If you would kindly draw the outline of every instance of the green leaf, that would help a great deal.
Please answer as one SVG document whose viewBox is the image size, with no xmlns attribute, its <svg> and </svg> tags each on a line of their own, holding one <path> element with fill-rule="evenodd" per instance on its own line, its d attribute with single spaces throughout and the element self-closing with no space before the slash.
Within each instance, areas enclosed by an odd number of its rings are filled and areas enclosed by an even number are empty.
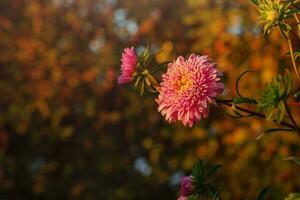
<svg viewBox="0 0 300 200">
<path fill-rule="evenodd" d="M 251 0 L 251 2 L 258 6 L 258 0 Z"/>
<path fill-rule="evenodd" d="M 157 48 L 159 49 L 156 49 L 150 52 L 149 58 L 147 62 L 147 64 L 151 64 L 149 63 L 154 59 L 155 55 L 162 49 Z"/>
<path fill-rule="evenodd" d="M 288 194 L 290 195 L 283 200 L 300 200 L 300 193 L 290 193 L 292 194 Z"/>
<path fill-rule="evenodd" d="M 292 79 L 291 72 L 289 71 L 287 71 L 286 80 L 286 87 L 285 96 L 287 99 L 292 89 Z"/>
<path fill-rule="evenodd" d="M 235 115 L 236 113 L 236 118 L 242 118 L 244 116 L 238 111 L 234 109 L 236 108 L 233 108 L 233 111 Z"/>
<path fill-rule="evenodd" d="M 278 114 L 277 121 L 280 122 L 283 120 L 286 110 L 284 104 L 283 100 L 282 102 L 281 100 L 278 106 L 278 108 L 280 112 L 278 112 Z"/>
<path fill-rule="evenodd" d="M 151 86 L 151 84 L 147 76 L 145 79 L 146 84 L 149 86 Z"/>
<path fill-rule="evenodd" d="M 148 72 L 147 77 L 152 85 L 159 85 L 159 84 L 153 76 L 149 73 Z"/>
<path fill-rule="evenodd" d="M 138 78 L 137 76 L 137 78 L 134 85 L 135 87 L 136 88 L 137 88 L 141 79 L 140 75 Z"/>
<path fill-rule="evenodd" d="M 262 138 L 263 136 L 268 135 L 275 132 L 290 131 L 294 131 L 294 129 L 286 128 L 273 128 L 266 130 L 255 139 L 258 140 Z"/>
<path fill-rule="evenodd" d="M 277 76 L 272 79 L 272 81 L 264 86 L 261 96 L 258 102 L 257 109 L 258 111 L 262 112 L 266 115 L 266 119 L 269 120 L 275 120 L 279 123 L 282 121 L 286 113 L 285 105 L 284 105 L 288 98 L 290 94 L 292 87 L 291 75 L 289 71 L 287 71 L 287 72 L 284 76 L 280 75 Z"/>
<path fill-rule="evenodd" d="M 147 46 L 143 53 L 142 57 L 144 62 L 149 58 L 150 54 L 150 48 L 151 47 Z"/>
<path fill-rule="evenodd" d="M 145 81 L 143 80 L 140 85 L 139 92 L 140 90 L 140 95 L 141 97 L 144 93 L 145 85 Z"/>
<path fill-rule="evenodd" d="M 219 200 L 220 198 L 219 197 L 219 193 L 217 192 L 213 195 L 212 200 Z"/>
<path fill-rule="evenodd" d="M 269 188 L 265 187 L 267 188 L 262 189 L 258 196 L 257 200 L 265 200 L 267 196 L 267 194 L 269 190 Z"/>
<path fill-rule="evenodd" d="M 171 62 L 169 61 L 167 61 L 159 64 L 160 66 L 167 65 Z"/>
<path fill-rule="evenodd" d="M 289 11 L 290 12 L 285 13 L 288 15 L 292 15 L 298 13 L 300 13 L 300 10 L 295 8 L 294 9 Z"/>
<path fill-rule="evenodd" d="M 241 114 L 239 113 L 238 112 L 238 116 L 234 115 L 230 113 L 225 109 L 223 110 L 225 113 L 226 114 L 230 117 L 233 118 L 237 119 L 235 118 L 241 118 Z M 234 111 L 235 111 L 235 110 L 234 109 Z M 242 115 L 242 117 L 243 117 L 243 116 Z"/>
<path fill-rule="evenodd" d="M 285 160 L 290 160 L 296 162 L 300 167 L 300 158 L 292 156 L 293 157 L 289 157 L 283 159 Z"/>
<path fill-rule="evenodd" d="M 194 177 L 200 177 L 204 176 L 204 171 L 206 170 L 204 170 L 206 162 L 205 160 L 199 159 L 195 166 L 193 167 L 192 174 Z"/>
<path fill-rule="evenodd" d="M 155 91 L 151 86 L 146 85 L 145 87 L 147 91 L 153 93 L 157 93 L 156 89 Z"/>
<path fill-rule="evenodd" d="M 237 97 L 233 99 L 233 104 L 245 104 L 243 103 L 250 104 L 257 104 L 257 101 L 254 99 L 249 98 L 245 97 Z"/>
<path fill-rule="evenodd" d="M 214 176 L 212 175 L 216 175 L 214 174 L 223 166 L 221 165 L 216 165 L 214 166 L 208 170 L 207 175 L 209 177 Z"/>
<path fill-rule="evenodd" d="M 297 60 L 300 56 L 300 51 L 298 50 L 294 51 L 295 60 L 296 58 Z"/>
</svg>

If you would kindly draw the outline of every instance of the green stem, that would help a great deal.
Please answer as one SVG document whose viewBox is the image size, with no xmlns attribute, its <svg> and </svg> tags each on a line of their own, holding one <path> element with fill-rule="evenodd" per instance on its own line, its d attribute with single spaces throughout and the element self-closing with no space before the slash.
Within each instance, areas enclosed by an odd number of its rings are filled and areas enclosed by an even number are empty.
<svg viewBox="0 0 300 200">
<path fill-rule="evenodd" d="M 295 60 L 293 48 L 290 37 L 287 38 L 287 39 L 289 47 L 290 54 L 294 70 L 298 79 L 300 80 L 300 75 L 298 70 L 297 67 Z"/>
<path fill-rule="evenodd" d="M 236 109 L 240 111 L 244 112 L 248 114 L 262 118 L 264 118 L 265 120 L 266 116 L 265 115 L 248 109 L 238 106 L 235 106 L 235 110 Z M 233 103 L 232 104 L 233 100 L 221 100 L 217 99 L 216 101 L 218 104 L 222 104 L 226 106 L 232 107 Z M 283 121 L 279 123 L 280 125 L 295 129 L 298 129 L 295 126 Z"/>
<path fill-rule="evenodd" d="M 295 12 L 294 17 L 297 23 L 298 30 L 299 32 L 298 31 L 298 36 L 299 38 L 300 30 L 300 22 L 298 17 L 296 13 Z"/>
<path fill-rule="evenodd" d="M 299 128 L 294 118 L 293 117 L 291 112 L 287 104 L 286 103 L 285 101 L 284 104 L 284 105 L 287 112 L 288 116 L 293 124 L 296 130 L 299 131 Z"/>
</svg>

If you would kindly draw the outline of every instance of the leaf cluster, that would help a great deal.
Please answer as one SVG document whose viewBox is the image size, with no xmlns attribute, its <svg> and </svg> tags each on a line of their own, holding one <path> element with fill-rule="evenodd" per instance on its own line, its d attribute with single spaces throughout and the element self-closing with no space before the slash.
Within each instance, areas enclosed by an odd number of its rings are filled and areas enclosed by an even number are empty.
<svg viewBox="0 0 300 200">
<path fill-rule="evenodd" d="M 290 193 L 292 194 L 288 194 L 290 195 L 283 200 L 300 200 L 300 193 Z"/>
<path fill-rule="evenodd" d="M 256 5 L 257 5 L 260 16 L 257 25 L 263 25 L 263 30 L 264 34 L 269 34 L 271 30 L 277 26 L 278 26 L 285 37 L 288 37 L 288 33 L 291 29 L 290 25 L 285 22 L 285 20 L 291 17 L 296 13 L 299 13 L 299 10 L 293 7 L 294 1 L 269 0 L 250 0 Z"/>
<path fill-rule="evenodd" d="M 134 87 L 138 90 L 141 97 L 144 93 L 146 88 L 147 92 L 151 92 L 155 93 L 156 91 L 155 87 L 159 84 L 158 83 L 153 75 L 153 70 L 155 69 L 148 67 L 153 65 L 150 64 L 152 63 L 155 56 L 158 52 L 160 50 L 154 50 L 152 51 L 148 45 L 143 52 L 138 55 L 138 60 L 137 69 L 133 76 L 134 83 Z"/>
<path fill-rule="evenodd" d="M 204 160 L 199 159 L 197 163 L 194 166 L 192 172 L 192 183 L 194 191 L 192 196 L 188 199 L 194 200 L 198 200 L 201 199 L 210 198 L 215 200 L 219 199 L 219 195 L 218 188 L 214 181 L 214 176 L 219 169 L 220 169 L 221 165 L 214 165 L 210 168 L 206 166 L 206 161 Z"/>
<path fill-rule="evenodd" d="M 285 104 L 289 95 L 291 91 L 292 84 L 290 72 L 284 76 L 279 75 L 274 78 L 270 83 L 266 84 L 264 88 L 260 99 L 258 102 L 257 109 L 262 112 L 266 114 L 266 119 L 269 120 L 275 120 L 280 123 L 283 119 L 286 112 Z"/>
</svg>

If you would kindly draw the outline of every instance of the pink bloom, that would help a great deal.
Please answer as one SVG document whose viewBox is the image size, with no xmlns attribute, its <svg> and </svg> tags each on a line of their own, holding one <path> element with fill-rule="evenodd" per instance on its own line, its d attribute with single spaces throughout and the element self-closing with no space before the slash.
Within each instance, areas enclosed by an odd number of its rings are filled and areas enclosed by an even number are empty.
<svg viewBox="0 0 300 200">
<path fill-rule="evenodd" d="M 192 184 L 192 177 L 190 176 L 185 176 L 181 178 L 181 195 L 184 196 L 188 196 L 192 194 L 192 189 L 193 191 Z"/>
<path fill-rule="evenodd" d="M 121 74 L 118 78 L 118 83 L 121 84 L 125 84 L 131 81 L 133 77 L 133 75 L 136 69 L 137 62 L 137 57 L 136 55 L 133 47 L 129 48 L 126 48 L 122 54 L 122 56 L 121 63 L 122 61 L 121 68 Z"/>
<path fill-rule="evenodd" d="M 181 196 L 176 200 L 187 200 L 188 198 L 189 197 Z"/>
<path fill-rule="evenodd" d="M 176 200 L 187 200 L 188 196 L 189 196 L 193 193 L 192 178 L 191 176 L 185 176 L 181 178 L 181 180 L 180 197 Z"/>
<path fill-rule="evenodd" d="M 200 56 L 192 54 L 186 61 L 183 57 L 179 57 L 173 63 L 169 63 L 167 72 L 163 75 L 158 98 L 156 100 L 159 105 L 158 110 L 165 118 L 170 123 L 180 121 L 186 126 L 187 125 L 192 126 L 194 122 L 207 117 L 209 112 L 209 104 L 214 103 L 217 96 L 223 92 L 224 86 L 220 81 L 222 74 L 216 69 L 216 65 L 210 62 L 208 56 Z"/>
</svg>

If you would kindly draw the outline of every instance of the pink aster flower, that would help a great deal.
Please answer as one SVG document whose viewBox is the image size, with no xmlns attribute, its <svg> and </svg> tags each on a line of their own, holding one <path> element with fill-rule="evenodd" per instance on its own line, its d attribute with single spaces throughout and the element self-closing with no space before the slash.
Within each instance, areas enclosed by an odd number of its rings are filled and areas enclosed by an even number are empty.
<svg viewBox="0 0 300 200">
<path fill-rule="evenodd" d="M 188 198 L 189 197 L 181 196 L 176 200 L 187 200 Z"/>
<path fill-rule="evenodd" d="M 162 81 L 160 84 L 160 89 L 158 98 L 156 100 L 159 105 L 158 110 L 165 118 L 169 123 L 180 121 L 186 126 L 189 125 L 190 127 L 196 122 L 203 118 L 207 118 L 209 111 L 209 105 L 215 102 L 215 98 L 221 93 L 223 92 L 224 86 L 220 81 L 222 74 L 217 69 L 215 64 L 211 63 L 208 56 L 200 56 L 192 54 L 186 61 L 183 57 L 178 57 L 173 63 L 169 63 L 167 72 L 162 77 Z"/>
<path fill-rule="evenodd" d="M 190 176 L 185 176 L 181 178 L 181 195 L 184 196 L 188 196 L 192 194 L 192 177 Z"/>
<path fill-rule="evenodd" d="M 185 176 L 181 178 L 181 180 L 180 197 L 176 200 L 186 200 L 188 197 L 189 196 L 193 193 L 192 181 L 192 177 L 190 176 Z"/>
<path fill-rule="evenodd" d="M 122 61 L 121 68 L 121 74 L 118 78 L 118 83 L 121 84 L 125 84 L 131 81 L 133 77 L 133 75 L 136 69 L 136 66 L 138 61 L 133 47 L 129 48 L 126 48 L 122 54 L 122 56 L 121 63 Z"/>
</svg>

